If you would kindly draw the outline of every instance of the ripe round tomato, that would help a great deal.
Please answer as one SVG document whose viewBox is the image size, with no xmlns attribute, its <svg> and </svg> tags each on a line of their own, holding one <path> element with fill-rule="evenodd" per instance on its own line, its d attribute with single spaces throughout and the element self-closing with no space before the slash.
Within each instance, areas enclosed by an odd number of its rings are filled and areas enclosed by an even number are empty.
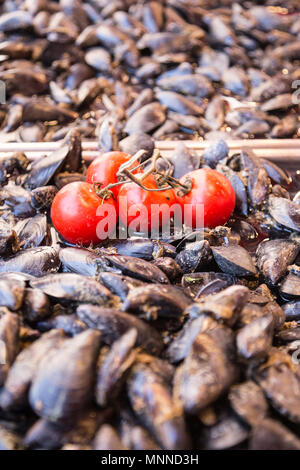
<svg viewBox="0 0 300 470">
<path fill-rule="evenodd" d="M 135 182 L 123 184 L 119 192 L 118 201 L 119 219 L 127 227 L 139 220 L 137 231 L 147 231 L 152 229 L 157 230 L 161 225 L 170 220 L 170 214 L 173 215 L 169 208 L 174 205 L 179 206 L 176 199 L 176 195 L 173 189 L 170 189 L 162 191 L 148 191 L 138 186 Z M 141 183 L 146 187 L 150 189 L 154 189 L 157 188 L 156 182 L 153 175 L 150 175 Z"/>
<path fill-rule="evenodd" d="M 191 216 L 193 228 L 204 226 L 205 227 L 213 228 L 219 225 L 223 225 L 230 217 L 235 207 L 235 192 L 229 180 L 222 174 L 215 170 L 203 168 L 191 172 L 182 177 L 181 182 L 184 183 L 186 178 L 192 179 L 192 188 L 189 193 L 182 197 L 178 196 L 178 200 L 184 211 L 184 206 L 187 204 L 191 205 Z M 199 210 L 197 215 L 197 205 L 199 205 Z M 203 217 L 203 223 L 198 219 Z M 187 221 L 185 218 L 185 223 L 189 225 Z"/>
<path fill-rule="evenodd" d="M 71 243 L 76 243 L 88 246 L 91 242 L 95 244 L 106 238 L 112 233 L 115 228 L 116 222 L 116 206 L 113 198 L 104 200 L 97 196 L 91 184 L 84 182 L 72 182 L 61 189 L 56 195 L 53 201 L 51 209 L 51 216 L 53 224 L 62 237 Z"/>
<path fill-rule="evenodd" d="M 92 162 L 88 168 L 86 176 L 86 182 L 91 184 L 95 183 L 102 183 L 101 189 L 109 184 L 118 182 L 116 174 L 120 166 L 131 158 L 131 155 L 123 152 L 115 151 L 111 151 L 103 154 L 98 157 Z M 117 198 L 121 185 L 113 188 L 112 189 L 115 199 Z"/>
</svg>

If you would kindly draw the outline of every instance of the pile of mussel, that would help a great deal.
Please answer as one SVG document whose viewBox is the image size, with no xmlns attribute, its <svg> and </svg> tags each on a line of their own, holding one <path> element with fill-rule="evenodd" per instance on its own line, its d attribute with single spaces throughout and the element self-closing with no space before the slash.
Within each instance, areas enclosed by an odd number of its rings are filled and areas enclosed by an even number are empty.
<svg viewBox="0 0 300 470">
<path fill-rule="evenodd" d="M 15 142 L 58 141 L 64 138 L 70 129 L 77 126 L 83 138 L 99 139 L 100 148 L 104 151 L 120 149 L 133 155 L 137 149 L 151 147 L 152 140 L 178 140 L 195 138 L 259 138 L 264 137 L 285 138 L 299 135 L 299 101 L 300 17 L 298 0 L 276 0 L 236 2 L 229 0 L 110 0 L 1 0 L 0 5 L 0 78 L 1 82 L 0 141 Z M 6 100 L 3 94 L 3 84 L 6 89 Z"/>
<path fill-rule="evenodd" d="M 202 238 L 194 239 L 193 232 L 179 239 L 171 234 L 168 238 L 155 240 L 139 237 L 122 240 L 108 240 L 104 243 L 86 248 L 69 245 L 57 235 L 51 223 L 48 210 L 58 189 L 84 175 L 81 159 L 80 133 L 74 129 L 56 152 L 30 163 L 23 153 L 0 158 L 1 189 L 0 193 L 0 449 L 142 449 L 193 450 L 210 449 L 300 449 L 300 197 L 290 176 L 272 162 L 259 158 L 247 147 L 230 157 L 225 141 L 214 142 L 199 158 L 180 143 L 169 160 L 175 175 L 180 178 L 192 168 L 213 167 L 229 178 L 237 195 L 235 211 L 226 226 L 202 230 Z"/>
</svg>

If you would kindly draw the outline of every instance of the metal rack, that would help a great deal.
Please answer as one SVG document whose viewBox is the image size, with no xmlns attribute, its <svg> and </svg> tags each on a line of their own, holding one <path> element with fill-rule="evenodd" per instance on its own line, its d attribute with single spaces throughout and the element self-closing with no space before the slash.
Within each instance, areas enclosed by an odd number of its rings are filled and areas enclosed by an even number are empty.
<svg viewBox="0 0 300 470">
<path fill-rule="evenodd" d="M 295 167 L 298 163 L 300 169 L 300 139 L 247 139 L 243 140 L 231 140 L 227 142 L 230 149 L 231 154 L 237 152 L 243 147 L 247 146 L 253 149 L 255 153 L 258 157 L 269 159 L 275 162 L 282 163 L 286 166 L 291 166 Z M 10 154 L 16 152 L 24 152 L 29 159 L 33 160 L 37 159 L 54 151 L 61 146 L 61 141 L 59 142 L 38 142 L 30 143 L 26 142 L 6 143 L 0 143 L 0 154 Z M 98 141 L 83 141 L 82 143 L 83 159 L 89 162 L 99 155 L 98 145 Z M 207 146 L 211 144 L 211 141 L 203 141 L 192 140 L 188 141 L 181 141 L 194 152 L 201 154 Z M 159 149 L 164 156 L 170 155 L 173 151 L 178 141 L 156 141 L 155 147 Z"/>
</svg>

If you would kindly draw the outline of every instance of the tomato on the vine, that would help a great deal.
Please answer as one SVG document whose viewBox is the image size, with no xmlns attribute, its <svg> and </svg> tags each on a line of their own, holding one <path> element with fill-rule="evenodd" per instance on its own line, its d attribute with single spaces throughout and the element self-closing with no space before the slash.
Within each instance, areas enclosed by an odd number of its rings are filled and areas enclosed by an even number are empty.
<svg viewBox="0 0 300 470">
<path fill-rule="evenodd" d="M 116 151 L 112 151 L 103 154 L 98 157 L 92 162 L 88 168 L 86 176 L 86 182 L 91 184 L 96 183 L 101 183 L 101 188 L 103 188 L 109 184 L 113 184 L 118 182 L 117 175 L 120 166 L 124 163 L 128 161 L 132 156 L 127 153 Z M 121 186 L 117 186 L 111 189 L 116 200 Z"/>
<path fill-rule="evenodd" d="M 135 221 L 139 220 L 137 231 L 140 230 L 147 229 L 146 230 L 157 229 L 166 221 L 170 219 L 170 208 L 175 205 L 178 205 L 176 199 L 176 195 L 173 189 L 162 190 L 158 191 L 146 191 L 149 189 L 157 189 L 158 187 L 153 175 L 149 175 L 141 182 L 147 189 L 143 189 L 134 182 L 128 183 L 121 186 L 118 197 L 119 220 L 126 226 L 130 226 Z M 136 174 L 137 179 L 143 175 Z"/>
<path fill-rule="evenodd" d="M 201 226 L 201 221 L 197 220 L 197 215 L 203 215 L 203 226 L 213 228 L 219 225 L 223 225 L 230 217 L 235 207 L 235 192 L 229 180 L 224 175 L 213 169 L 203 168 L 191 172 L 182 177 L 180 181 L 184 184 L 189 178 L 192 182 L 192 188 L 185 196 L 178 196 L 178 201 L 181 205 L 183 209 L 186 204 L 190 204 L 192 211 L 192 227 L 194 228 Z M 201 209 L 197 212 L 197 206 Z"/>
<path fill-rule="evenodd" d="M 97 196 L 91 184 L 84 182 L 73 182 L 63 187 L 56 195 L 53 201 L 51 209 L 51 216 L 54 226 L 64 239 L 71 243 L 77 244 L 88 245 L 91 243 L 98 243 L 109 236 L 114 231 L 116 223 L 116 208 L 115 201 L 111 198 L 104 200 Z"/>
</svg>

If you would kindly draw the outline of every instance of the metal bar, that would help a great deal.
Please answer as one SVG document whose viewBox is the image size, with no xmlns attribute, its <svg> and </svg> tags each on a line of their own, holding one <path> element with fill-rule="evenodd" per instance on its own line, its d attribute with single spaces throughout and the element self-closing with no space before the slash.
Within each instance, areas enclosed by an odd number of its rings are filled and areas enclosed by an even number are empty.
<svg viewBox="0 0 300 470">
<path fill-rule="evenodd" d="M 275 162 L 282 162 L 286 164 L 289 162 L 294 164 L 299 162 L 300 169 L 300 139 L 287 139 L 277 140 L 260 139 L 258 140 L 238 140 L 228 141 L 231 155 L 238 151 L 243 147 L 247 146 L 253 149 L 255 153 L 258 157 L 269 159 Z M 29 143 L 25 142 L 9 143 L 0 144 L 0 154 L 5 155 L 10 155 L 15 152 L 24 152 L 30 160 L 35 160 L 49 154 L 59 148 L 62 144 L 61 140 L 60 142 L 43 142 Z M 99 156 L 98 143 L 94 141 L 82 141 L 83 159 L 88 162 Z M 167 156 L 171 155 L 178 141 L 156 141 L 155 147 L 161 151 L 162 155 Z M 211 141 L 181 141 L 196 154 L 201 154 L 206 147 L 211 144 Z"/>
<path fill-rule="evenodd" d="M 293 148 L 300 149 L 300 139 L 246 139 L 242 140 L 236 140 L 226 141 L 231 149 L 239 149 L 245 145 L 254 149 L 288 149 Z M 18 151 L 29 152 L 48 152 L 53 151 L 60 147 L 63 141 L 59 141 L 57 142 L 24 142 L 0 143 L 0 152 L 14 152 Z M 211 141 L 204 141 L 189 140 L 185 141 L 180 141 L 190 148 L 197 150 L 204 149 L 211 144 Z M 156 141 L 156 148 L 163 150 L 172 150 L 179 141 Z M 83 150 L 98 150 L 98 141 L 83 141 L 82 146 Z"/>
</svg>

